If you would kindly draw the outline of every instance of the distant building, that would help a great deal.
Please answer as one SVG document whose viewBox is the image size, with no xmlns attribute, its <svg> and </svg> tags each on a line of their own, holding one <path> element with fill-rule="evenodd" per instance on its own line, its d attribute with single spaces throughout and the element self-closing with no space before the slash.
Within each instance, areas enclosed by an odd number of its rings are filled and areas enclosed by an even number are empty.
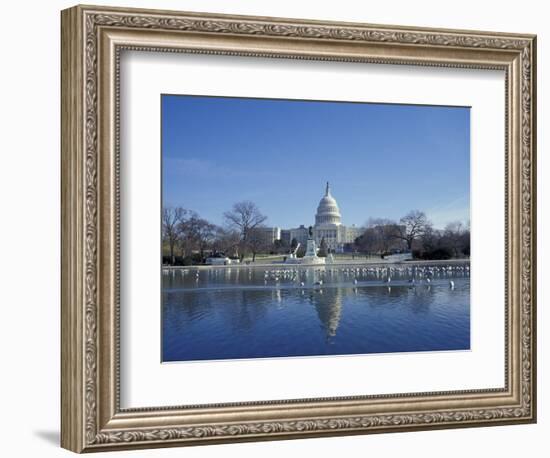
<svg viewBox="0 0 550 458">
<path fill-rule="evenodd" d="M 291 242 L 294 238 L 299 243 L 304 246 L 306 245 L 308 237 L 308 228 L 306 228 L 303 224 L 299 227 L 294 229 L 289 229 Z"/>
<path fill-rule="evenodd" d="M 266 246 L 271 246 L 277 240 L 281 239 L 281 229 L 278 227 L 258 227 L 253 230 L 260 236 L 262 244 Z"/>
<path fill-rule="evenodd" d="M 324 237 L 328 249 L 334 252 L 340 253 L 345 250 L 345 246 L 353 243 L 366 229 L 359 227 L 342 225 L 340 211 L 337 202 L 331 194 L 329 183 L 327 182 L 325 193 L 319 203 L 315 217 L 315 224 L 313 227 L 313 237 L 318 247 Z M 281 234 L 285 233 L 285 238 L 289 232 L 290 241 L 295 238 L 299 244 L 306 245 L 309 234 L 307 226 L 302 225 L 296 229 L 282 230 Z"/>
<path fill-rule="evenodd" d="M 292 239 L 291 234 L 291 230 L 289 230 L 281 229 L 281 231 L 280 240 L 285 244 L 289 246 L 290 246 Z"/>
</svg>

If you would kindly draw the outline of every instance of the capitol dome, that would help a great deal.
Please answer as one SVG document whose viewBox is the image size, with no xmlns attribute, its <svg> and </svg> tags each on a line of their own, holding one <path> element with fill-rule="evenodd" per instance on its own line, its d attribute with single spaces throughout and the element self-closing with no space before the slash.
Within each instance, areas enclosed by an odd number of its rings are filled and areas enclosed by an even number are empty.
<svg viewBox="0 0 550 458">
<path fill-rule="evenodd" d="M 325 194 L 321 200 L 318 206 L 317 211 L 315 218 L 315 225 L 324 225 L 328 224 L 341 225 L 341 215 L 336 201 L 330 193 L 330 187 L 328 182 L 327 182 Z"/>
</svg>

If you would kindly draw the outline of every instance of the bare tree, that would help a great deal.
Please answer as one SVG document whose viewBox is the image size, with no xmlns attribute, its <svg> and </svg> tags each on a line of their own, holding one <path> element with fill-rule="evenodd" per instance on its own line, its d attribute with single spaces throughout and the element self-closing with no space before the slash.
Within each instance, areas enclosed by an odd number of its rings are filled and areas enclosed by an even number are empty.
<svg viewBox="0 0 550 458">
<path fill-rule="evenodd" d="M 379 251 L 379 235 L 375 228 L 370 227 L 365 230 L 365 232 L 358 237 L 357 237 L 355 241 L 355 245 L 359 251 L 369 254 L 376 253 Z"/>
<path fill-rule="evenodd" d="M 200 254 L 202 259 L 204 256 L 204 252 L 210 245 L 213 240 L 217 226 L 203 219 L 200 219 L 198 224 L 197 237 Z"/>
<path fill-rule="evenodd" d="M 252 262 L 254 262 L 257 254 L 267 250 L 269 246 L 269 244 L 266 239 L 266 235 L 261 226 L 257 226 L 257 227 L 250 229 L 247 236 L 246 244 L 246 248 L 249 249 L 252 254 Z"/>
<path fill-rule="evenodd" d="M 365 225 L 366 228 L 381 226 L 390 226 L 396 224 L 395 221 L 387 218 L 377 217 L 370 217 Z"/>
<path fill-rule="evenodd" d="M 190 217 L 182 221 L 179 227 L 180 241 L 182 249 L 182 256 L 188 255 L 189 251 L 195 249 L 199 250 L 201 258 L 202 260 L 204 257 L 204 252 L 214 237 L 216 226 L 204 219 L 199 217 L 197 213 L 192 213 Z"/>
<path fill-rule="evenodd" d="M 397 225 L 394 220 L 383 218 L 371 218 L 369 221 L 370 225 L 375 232 L 377 243 L 377 251 L 381 253 L 388 253 L 390 250 L 402 248 L 401 243 L 395 236 L 397 229 Z"/>
<path fill-rule="evenodd" d="M 462 222 L 456 221 L 447 224 L 443 232 L 444 241 L 453 252 L 453 256 L 457 257 L 461 252 L 465 243 L 465 235 L 467 231 Z M 469 232 L 468 234 L 468 243 L 469 241 Z"/>
<path fill-rule="evenodd" d="M 239 255 L 240 234 L 234 230 L 230 230 L 220 227 L 216 227 L 212 243 L 212 247 L 214 251 L 222 253 L 226 255 L 237 256 Z"/>
<path fill-rule="evenodd" d="M 411 250 L 414 241 L 422 235 L 432 225 L 424 212 L 417 210 L 413 210 L 400 219 L 400 224 L 395 226 L 394 237 L 403 240 L 407 243 L 407 248 Z"/>
<path fill-rule="evenodd" d="M 170 255 L 170 263 L 173 265 L 175 261 L 174 251 L 179 237 L 179 226 L 184 219 L 188 211 L 180 207 L 164 207 L 162 211 L 162 234 L 163 242 L 168 244 Z"/>
<path fill-rule="evenodd" d="M 230 211 L 224 213 L 224 217 L 229 227 L 239 232 L 244 249 L 245 248 L 249 237 L 250 231 L 258 227 L 267 220 L 267 217 L 261 213 L 258 207 L 252 201 L 243 201 L 241 202 L 235 203 Z M 241 253 L 241 257 L 243 257 L 245 253 Z"/>
<path fill-rule="evenodd" d="M 182 218 L 179 223 L 177 229 L 177 244 L 182 258 L 189 256 L 196 247 L 196 243 L 193 232 L 192 227 L 191 220 L 198 219 L 198 215 L 195 211 L 190 211 L 186 213 L 186 217 Z"/>
<path fill-rule="evenodd" d="M 470 220 L 467 220 L 465 229 L 462 235 L 462 245 L 461 249 L 463 254 L 469 257 L 470 256 L 471 238 L 470 224 Z"/>
<path fill-rule="evenodd" d="M 400 248 L 400 242 L 395 236 L 397 223 L 389 219 L 381 218 L 370 218 L 366 225 L 367 229 L 365 231 L 356 241 L 356 245 L 359 250 L 368 253 L 385 253 L 394 248 Z"/>
<path fill-rule="evenodd" d="M 421 245 L 421 253 L 426 252 L 432 252 L 438 248 L 440 244 L 442 236 L 441 231 L 437 230 L 430 226 L 428 226 L 424 231 L 420 237 Z"/>
</svg>

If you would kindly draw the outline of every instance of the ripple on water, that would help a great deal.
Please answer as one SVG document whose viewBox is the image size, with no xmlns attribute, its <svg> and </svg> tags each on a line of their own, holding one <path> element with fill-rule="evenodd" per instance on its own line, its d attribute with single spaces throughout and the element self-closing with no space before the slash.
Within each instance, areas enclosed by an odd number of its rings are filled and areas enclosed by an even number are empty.
<svg viewBox="0 0 550 458">
<path fill-rule="evenodd" d="M 466 350 L 470 348 L 470 288 L 468 275 L 454 275 L 455 289 L 449 288 L 449 275 L 435 276 L 430 285 L 420 282 L 413 287 L 406 277 L 394 279 L 389 287 L 379 279 L 357 275 L 357 284 L 338 273 L 324 274 L 325 280 L 321 286 L 315 284 L 318 280 L 319 272 L 299 272 L 273 284 L 266 284 L 263 269 L 251 275 L 237 275 L 239 269 L 233 269 L 232 274 L 206 272 L 196 285 L 194 278 L 191 287 L 185 273 L 163 280 L 163 361 L 176 361 L 297 356 L 334 355 L 447 350 Z"/>
</svg>

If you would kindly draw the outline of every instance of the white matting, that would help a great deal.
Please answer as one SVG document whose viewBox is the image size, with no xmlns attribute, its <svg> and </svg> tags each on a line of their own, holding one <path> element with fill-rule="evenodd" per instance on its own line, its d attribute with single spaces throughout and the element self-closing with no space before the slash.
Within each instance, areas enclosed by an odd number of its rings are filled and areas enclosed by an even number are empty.
<svg viewBox="0 0 550 458">
<path fill-rule="evenodd" d="M 122 146 L 121 313 L 121 407 L 137 407 L 277 399 L 470 389 L 503 387 L 504 380 L 504 73 L 492 71 L 356 64 L 127 52 L 122 57 Z M 160 151 L 160 93 L 405 103 L 471 106 L 471 165 L 472 265 L 471 292 L 472 350 L 465 352 L 443 352 L 270 359 L 160 364 L 160 280 L 159 265 L 161 188 Z"/>
</svg>

